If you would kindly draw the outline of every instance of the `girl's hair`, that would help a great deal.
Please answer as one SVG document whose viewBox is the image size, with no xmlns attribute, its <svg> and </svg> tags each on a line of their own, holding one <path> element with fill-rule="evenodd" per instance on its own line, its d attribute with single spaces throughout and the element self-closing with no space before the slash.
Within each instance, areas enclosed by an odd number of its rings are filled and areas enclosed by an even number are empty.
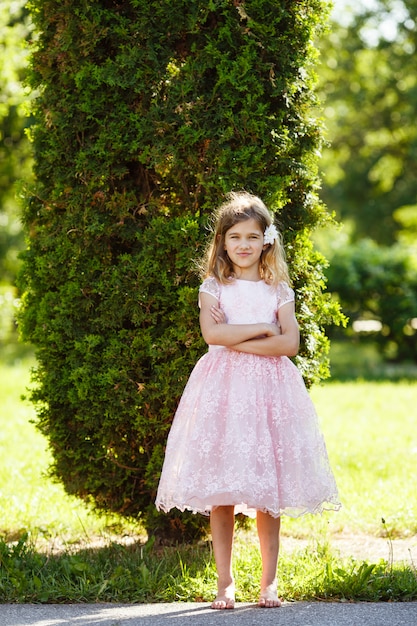
<svg viewBox="0 0 417 626">
<path fill-rule="evenodd" d="M 263 234 L 265 229 L 273 223 L 272 217 L 265 205 L 258 197 L 245 192 L 231 192 L 227 197 L 226 202 L 221 205 L 214 214 L 214 237 L 206 252 L 205 262 L 202 273 L 204 277 L 213 276 L 220 282 L 225 284 L 235 277 L 233 265 L 225 249 L 225 236 L 227 231 L 236 224 L 252 218 L 257 221 Z M 260 260 L 260 271 L 262 279 L 268 284 L 276 286 L 281 280 L 290 284 L 290 281 L 281 234 L 279 232 L 279 239 L 268 245 L 261 255 Z"/>
</svg>

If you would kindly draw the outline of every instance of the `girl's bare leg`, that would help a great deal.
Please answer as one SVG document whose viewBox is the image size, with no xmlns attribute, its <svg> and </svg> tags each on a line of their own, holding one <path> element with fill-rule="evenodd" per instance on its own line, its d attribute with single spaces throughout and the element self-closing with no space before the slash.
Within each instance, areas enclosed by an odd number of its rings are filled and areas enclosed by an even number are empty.
<svg viewBox="0 0 417 626">
<path fill-rule="evenodd" d="M 218 592 L 216 597 L 210 607 L 214 609 L 234 609 L 235 595 L 234 581 L 232 573 L 232 558 L 234 531 L 234 506 L 219 506 L 212 510 L 210 518 L 212 541 L 218 576 Z"/>
<path fill-rule="evenodd" d="M 280 518 L 274 518 L 268 514 L 257 511 L 257 525 L 262 561 L 262 573 L 260 598 L 258 603 L 259 607 L 272 608 L 282 606 L 277 594 L 277 571 L 279 548 Z"/>
</svg>

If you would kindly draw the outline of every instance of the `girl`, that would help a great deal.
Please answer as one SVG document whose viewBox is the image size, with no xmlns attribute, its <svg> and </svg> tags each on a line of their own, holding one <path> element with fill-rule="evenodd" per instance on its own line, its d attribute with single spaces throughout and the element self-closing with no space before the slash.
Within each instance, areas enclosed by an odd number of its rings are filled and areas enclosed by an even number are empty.
<svg viewBox="0 0 417 626">
<path fill-rule="evenodd" d="M 200 288 L 200 322 L 202 334 L 210 349 L 197 363 L 186 386 L 170 431 L 156 502 L 157 508 L 167 512 L 173 507 L 209 515 L 214 553 L 218 575 L 218 594 L 211 606 L 214 610 L 234 608 L 234 583 L 232 571 L 232 554 L 235 514 L 256 515 L 262 562 L 259 607 L 280 607 L 277 591 L 277 567 L 279 546 L 280 516 L 286 514 L 294 517 L 309 512 L 321 512 L 327 508 L 339 509 L 337 490 L 314 408 L 299 372 L 289 358 L 298 352 L 299 332 L 294 310 L 294 293 L 291 287 L 282 243 L 268 210 L 259 198 L 245 193 L 232 193 L 218 211 L 214 238 L 207 255 L 206 278 Z"/>
</svg>

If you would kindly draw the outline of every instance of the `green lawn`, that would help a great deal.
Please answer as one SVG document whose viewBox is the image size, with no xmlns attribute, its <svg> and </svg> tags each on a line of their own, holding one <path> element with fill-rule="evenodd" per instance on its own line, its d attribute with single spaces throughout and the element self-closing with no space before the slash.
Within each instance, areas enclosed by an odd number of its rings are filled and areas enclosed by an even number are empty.
<svg viewBox="0 0 417 626">
<path fill-rule="evenodd" d="M 341 512 L 325 515 L 333 531 L 341 528 L 378 534 L 382 531 L 381 518 L 385 519 L 394 536 L 417 534 L 417 492 L 415 485 L 417 458 L 417 439 L 415 435 L 415 408 L 417 404 L 417 382 L 330 382 L 312 389 L 311 394 L 319 414 L 333 468 L 337 479 L 343 506 Z M 16 535 L 22 528 L 37 533 L 78 535 L 82 533 L 105 532 L 106 526 L 115 524 L 115 518 L 100 518 L 88 512 L 85 505 L 65 494 L 63 488 L 46 477 L 50 457 L 45 440 L 32 422 L 35 418 L 33 406 L 20 398 L 29 383 L 29 363 L 26 361 L 16 367 L 0 366 L 1 413 L 0 446 L 0 533 Z M 301 518 L 300 520 L 284 522 L 298 534 L 309 531 L 311 518 Z"/>
<path fill-rule="evenodd" d="M 396 536 L 406 536 L 417 533 L 417 498 L 416 481 L 417 449 L 416 428 L 417 382 L 351 382 L 347 383 L 329 383 L 313 389 L 311 394 L 320 416 L 333 468 L 335 473 L 344 508 L 331 518 L 331 525 L 344 527 L 354 532 L 358 530 L 379 534 L 382 529 L 381 519 L 384 518 L 391 532 Z"/>
<path fill-rule="evenodd" d="M 137 544 L 130 547 L 116 545 L 118 536 L 141 531 L 112 517 L 98 517 L 77 500 L 66 495 L 62 487 L 52 482 L 46 475 L 50 458 L 45 441 L 32 422 L 35 417 L 33 407 L 21 398 L 29 381 L 29 361 L 24 359 L 20 364 L 0 366 L 1 427 L 0 440 L 0 550 L 0 601 L 168 601 L 182 599 L 209 599 L 215 584 L 215 574 L 209 544 L 199 547 L 163 551 Z M 417 493 L 415 487 L 417 444 L 415 433 L 415 408 L 417 404 L 417 382 L 330 382 L 314 388 L 311 393 L 320 417 L 343 505 L 341 512 L 284 521 L 284 534 L 312 539 L 309 548 L 294 556 L 283 555 L 280 561 L 281 584 L 286 599 L 329 598 L 380 599 L 417 599 L 417 576 L 412 566 L 395 566 L 391 563 L 369 564 L 351 561 L 343 562 L 330 551 L 328 536 L 343 530 L 377 535 L 388 530 L 392 537 L 406 537 L 417 533 Z M 255 592 L 260 568 L 257 546 L 247 541 L 238 541 L 236 547 L 240 600 L 250 600 Z M 74 551 L 70 546 L 81 538 L 88 544 L 98 537 L 112 539 L 107 548 Z M 64 549 L 58 557 L 46 554 L 55 545 Z"/>
<path fill-rule="evenodd" d="M 36 417 L 34 408 L 29 402 L 22 399 L 30 382 L 30 369 L 33 365 L 33 361 L 27 359 L 14 366 L 0 365 L 1 426 L 0 431 L 0 536 L 18 538 L 23 532 L 29 532 L 34 539 L 55 537 L 64 538 L 71 542 L 82 536 L 87 539 L 98 534 L 107 534 L 114 531 L 114 527 L 118 522 L 115 517 L 97 517 L 79 500 L 66 494 L 62 486 L 49 479 L 47 475 L 51 459 L 46 440 L 40 433 L 33 423 Z"/>
</svg>

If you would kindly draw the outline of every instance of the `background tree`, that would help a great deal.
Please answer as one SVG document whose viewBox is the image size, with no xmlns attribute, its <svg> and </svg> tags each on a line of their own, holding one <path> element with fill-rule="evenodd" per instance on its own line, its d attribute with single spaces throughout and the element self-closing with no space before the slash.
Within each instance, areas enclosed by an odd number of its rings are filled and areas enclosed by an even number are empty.
<svg viewBox="0 0 417 626">
<path fill-rule="evenodd" d="M 313 227 L 329 218 L 319 199 L 316 154 L 321 144 L 320 126 L 312 114 L 315 51 L 312 43 L 328 9 L 325 1 L 205 0 L 107 0 L 103 2 L 32 0 L 29 5 L 38 31 L 37 48 L 32 60 L 32 87 L 39 92 L 34 109 L 37 121 L 33 129 L 36 184 L 24 210 L 24 223 L 30 240 L 20 281 L 24 292 L 21 324 L 24 337 L 36 345 L 38 361 L 33 398 L 38 405 L 39 426 L 50 442 L 54 457 L 52 473 L 63 481 L 68 492 L 92 500 L 98 508 L 141 517 L 149 530 L 183 538 L 201 532 L 202 517 L 174 513 L 169 517 L 155 514 L 154 501 L 167 433 L 179 398 L 192 366 L 205 348 L 198 332 L 197 289 L 199 282 L 192 263 L 202 255 L 210 215 L 228 190 L 244 188 L 264 198 L 283 226 L 294 282 L 299 294 L 298 311 L 304 341 L 298 363 L 308 383 L 326 374 L 327 341 L 322 325 L 340 319 L 337 307 L 323 294 L 323 259 L 313 249 L 308 236 Z"/>
<path fill-rule="evenodd" d="M 331 146 L 324 152 L 322 164 L 324 175 L 322 196 L 328 207 L 335 210 L 339 219 L 351 223 L 353 240 L 368 236 L 382 245 L 390 245 L 396 241 L 398 232 L 405 227 L 403 207 L 412 205 L 417 214 L 417 179 L 416 175 L 417 129 L 415 123 L 417 112 L 415 57 L 417 38 L 415 23 L 417 19 L 417 1 L 398 2 L 380 0 L 372 10 L 366 11 L 358 5 L 347 24 L 340 23 L 338 14 L 334 16 L 329 35 L 321 39 L 322 62 L 320 72 L 321 90 L 326 103 L 324 114 Z"/>
<path fill-rule="evenodd" d="M 363 339 L 373 339 L 384 359 L 397 362 L 410 361 L 417 362 L 417 259 L 410 254 L 408 248 L 398 244 L 390 246 L 381 246 L 367 237 L 353 244 L 341 246 L 331 255 L 332 260 L 327 272 L 332 290 L 338 294 L 343 310 L 349 317 L 352 324 L 357 320 L 377 320 L 380 324 L 380 330 L 367 332 Z M 351 338 L 354 333 L 350 327 L 345 332 Z"/>
<path fill-rule="evenodd" d="M 23 0 L 14 2 L 4 0 L 0 14 L 0 344 L 3 355 L 5 351 L 5 343 L 11 340 L 15 332 L 13 325 L 16 294 L 13 286 L 18 267 L 18 254 L 24 247 L 24 239 L 21 227 L 17 197 L 17 181 L 23 178 L 30 180 L 31 153 L 29 143 L 25 135 L 25 128 L 29 122 L 23 107 L 25 97 L 22 81 L 24 77 L 28 54 L 23 42 L 29 37 L 30 25 L 28 13 L 25 9 Z"/>
<path fill-rule="evenodd" d="M 357 4 L 350 20 L 339 20 L 344 17 L 336 13 L 328 37 L 321 39 L 322 61 L 320 72 L 320 88 L 326 103 L 324 111 L 330 143 L 323 155 L 323 197 L 327 204 L 345 224 L 344 236 L 321 237 L 321 249 L 329 260 L 329 290 L 337 294 L 352 323 L 357 319 L 376 319 L 381 323 L 382 331 L 364 336 L 364 340 L 373 339 L 385 359 L 396 360 L 417 360 L 416 280 L 417 266 L 417 190 L 416 168 L 417 134 L 415 123 L 417 109 L 415 63 L 417 3 L 413 1 L 405 3 L 380 0 L 369 12 Z M 349 327 L 347 333 L 350 338 L 352 331 Z"/>
</svg>

